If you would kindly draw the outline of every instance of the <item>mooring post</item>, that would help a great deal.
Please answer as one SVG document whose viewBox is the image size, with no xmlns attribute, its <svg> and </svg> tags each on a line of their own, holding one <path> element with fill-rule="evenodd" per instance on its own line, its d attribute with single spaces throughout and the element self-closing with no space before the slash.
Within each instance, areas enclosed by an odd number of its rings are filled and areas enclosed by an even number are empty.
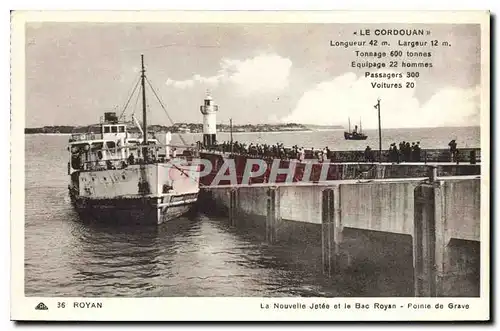
<svg viewBox="0 0 500 331">
<path fill-rule="evenodd" d="M 341 255 L 340 246 L 343 240 L 342 232 L 343 230 L 343 226 L 341 216 L 341 204 L 340 185 L 338 185 L 333 187 L 333 203 L 334 229 L 334 249 L 335 247 L 334 262 L 335 270 L 339 270 L 339 258 Z"/>
<path fill-rule="evenodd" d="M 435 242 L 434 233 L 432 229 L 435 222 L 434 217 L 434 187 L 430 184 L 423 184 L 416 187 L 414 191 L 414 228 L 413 245 L 414 267 L 414 278 L 415 296 L 420 297 L 430 297 L 434 290 L 434 284 L 433 280 L 434 276 L 434 251 L 433 247 Z"/>
<path fill-rule="evenodd" d="M 279 224 L 280 218 L 280 202 L 279 191 L 278 187 L 269 187 L 267 190 L 267 205 L 266 228 L 266 241 L 272 244 L 277 241 L 277 232 Z"/>
<path fill-rule="evenodd" d="M 434 226 L 432 230 L 434 231 L 434 279 L 433 292 L 430 296 L 444 296 L 444 278 L 446 271 L 446 265 L 447 261 L 446 256 L 446 252 L 449 239 L 446 234 L 445 206 L 445 200 L 444 183 L 441 181 L 436 181 L 433 186 L 434 186 Z"/>
<path fill-rule="evenodd" d="M 429 182 L 432 183 L 437 182 L 438 170 L 437 166 L 431 165 L 429 167 L 428 165 L 428 170 Z"/>
<path fill-rule="evenodd" d="M 323 190 L 322 195 L 322 261 L 324 274 L 331 277 L 339 268 L 338 262 L 340 254 L 340 246 L 342 239 L 342 229 L 340 207 L 340 186 L 338 185 L 330 189 Z"/>
<path fill-rule="evenodd" d="M 229 219 L 231 226 L 235 226 L 236 224 L 237 206 L 238 208 L 237 201 L 237 197 L 238 199 L 237 193 L 237 189 L 235 188 L 231 188 L 229 192 Z"/>
<path fill-rule="evenodd" d="M 428 297 L 443 296 L 443 278 L 445 270 L 445 256 L 447 243 L 445 237 L 444 202 L 442 183 L 434 181 L 428 184 L 423 184 L 415 188 L 414 193 L 414 228 L 413 245 L 414 267 L 415 296 Z"/>
<path fill-rule="evenodd" d="M 333 189 L 325 189 L 322 193 L 322 257 L 323 273 L 328 276 L 331 276 L 333 273 L 333 256 L 335 252 L 333 247 L 334 243 L 334 234 L 333 211 Z"/>
</svg>

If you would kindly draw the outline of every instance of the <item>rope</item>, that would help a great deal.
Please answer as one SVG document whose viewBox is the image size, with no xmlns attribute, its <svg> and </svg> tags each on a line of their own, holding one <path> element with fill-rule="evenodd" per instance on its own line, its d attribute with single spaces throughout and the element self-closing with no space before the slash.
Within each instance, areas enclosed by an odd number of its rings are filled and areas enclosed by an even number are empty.
<svg viewBox="0 0 500 331">
<path fill-rule="evenodd" d="M 165 113 L 170 121 L 173 126 L 174 124 L 174 123 L 172 119 L 168 113 L 166 109 L 156 91 L 153 87 L 152 84 L 148 78 L 146 76 L 146 80 L 151 89 L 152 89 L 153 93 L 157 99 Z M 178 134 L 181 140 L 184 145 L 188 145 L 182 136 L 181 136 L 179 132 Z"/>
<path fill-rule="evenodd" d="M 178 170 L 183 174 L 187 176 L 187 177 L 192 179 L 195 181 L 197 180 L 193 178 L 188 174 L 183 171 L 185 170 L 183 170 L 174 164 L 172 162 L 172 166 Z M 208 186 L 200 182 L 200 180 L 198 180 L 198 185 L 202 187 Z"/>
<path fill-rule="evenodd" d="M 138 100 L 139 102 L 140 93 L 137 93 L 137 98 L 136 96 L 135 104 L 133 110 L 132 115 L 134 115 L 137 108 Z"/>
<path fill-rule="evenodd" d="M 373 170 L 376 166 L 376 164 L 372 164 L 370 168 L 369 169 L 365 171 L 361 171 L 355 178 L 353 178 L 354 180 L 359 179 L 361 179 L 361 177 L 364 173 L 368 173 Z"/>
<path fill-rule="evenodd" d="M 137 79 L 137 81 L 135 85 L 131 94 L 130 94 L 128 99 L 119 117 L 119 119 L 122 119 L 125 112 L 133 95 L 135 92 L 139 84 L 140 79 Z"/>
</svg>

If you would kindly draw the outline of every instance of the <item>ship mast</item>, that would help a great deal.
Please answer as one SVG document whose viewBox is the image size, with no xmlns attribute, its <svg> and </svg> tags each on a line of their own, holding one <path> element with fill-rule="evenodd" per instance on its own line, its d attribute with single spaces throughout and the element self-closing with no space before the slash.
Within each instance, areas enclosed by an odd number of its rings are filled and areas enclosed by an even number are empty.
<svg viewBox="0 0 500 331">
<path fill-rule="evenodd" d="M 382 156 L 382 142 L 381 127 L 381 123 L 380 104 L 380 99 L 377 100 L 377 105 L 375 105 L 375 107 L 378 111 L 378 122 L 379 140 L 379 163 L 383 162 L 382 161 L 381 154 Z"/>
<path fill-rule="evenodd" d="M 148 146 L 147 129 L 147 116 L 146 107 L 147 109 L 146 102 L 145 79 L 144 57 L 142 53 L 141 55 L 141 81 L 142 93 L 143 127 L 143 147 L 142 151 L 144 162 L 146 163 L 148 162 L 149 154 L 147 144 Z"/>
<path fill-rule="evenodd" d="M 232 122 L 232 118 L 230 118 L 230 147 L 231 157 L 233 154 L 233 131 Z"/>
<path fill-rule="evenodd" d="M 144 57 L 141 53 L 141 78 L 142 94 L 142 98 L 143 118 L 143 130 L 144 134 L 143 139 L 143 144 L 146 145 L 148 144 L 147 135 L 147 122 L 146 101 L 145 80 Z"/>
</svg>

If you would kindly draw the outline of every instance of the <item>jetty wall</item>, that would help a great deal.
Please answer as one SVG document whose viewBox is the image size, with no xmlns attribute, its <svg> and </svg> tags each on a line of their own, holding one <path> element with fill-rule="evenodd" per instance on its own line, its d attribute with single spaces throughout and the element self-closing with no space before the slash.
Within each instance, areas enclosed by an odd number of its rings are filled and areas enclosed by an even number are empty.
<svg viewBox="0 0 500 331">
<path fill-rule="evenodd" d="M 420 162 L 453 162 L 451 153 L 449 149 L 422 149 L 420 155 Z M 332 162 L 364 162 L 365 160 L 364 151 L 331 151 L 332 156 L 331 159 Z M 459 162 L 464 162 L 471 163 L 471 161 L 476 162 L 480 162 L 481 158 L 480 148 L 458 148 L 457 158 Z M 382 158 L 381 162 L 390 162 L 389 150 L 382 150 L 381 154 Z M 306 152 L 306 158 L 314 158 L 310 150 Z M 378 162 L 378 150 L 372 150 L 375 158 Z M 471 160 L 471 156 L 475 158 Z"/>
<path fill-rule="evenodd" d="M 462 177 L 439 178 L 433 183 L 420 179 L 399 179 L 368 182 L 342 181 L 325 184 L 259 184 L 228 188 L 204 188 L 200 200 L 204 206 L 211 206 L 227 215 L 232 226 L 252 228 L 262 233 L 268 243 L 306 243 L 308 247 L 316 245 L 321 256 L 323 272 L 329 276 L 353 266 L 359 261 L 378 261 L 394 256 L 408 254 L 406 261 L 413 272 L 414 287 L 411 292 L 418 296 L 479 296 L 479 270 L 480 178 Z M 206 204 L 209 199 L 213 204 Z"/>
<path fill-rule="evenodd" d="M 318 182 L 336 180 L 361 179 L 418 178 L 428 176 L 431 165 L 422 163 L 418 164 L 412 164 L 402 163 L 398 164 L 386 163 L 335 163 L 325 162 L 321 163 L 301 162 L 294 160 L 269 160 L 264 163 L 266 168 L 261 175 L 250 178 L 249 183 L 268 183 L 272 182 L 283 183 L 287 181 L 298 182 Z M 231 171 L 235 171 L 235 177 L 238 184 L 242 183 L 249 170 L 256 172 L 260 166 L 255 165 L 247 168 L 248 161 L 252 157 L 237 155 L 230 159 L 225 158 L 220 154 L 201 153 L 201 158 L 211 161 L 212 167 L 211 172 L 200 179 L 202 186 L 235 184 L 227 179 L 214 181 L 222 168 L 230 165 Z M 480 175 L 480 164 L 442 164 L 436 163 L 431 166 L 437 167 L 437 176 L 443 176 Z M 282 173 L 273 178 L 271 176 L 274 161 L 279 169 L 291 169 L 291 176 Z M 225 173 L 229 173 L 228 168 Z"/>
<path fill-rule="evenodd" d="M 431 163 L 440 162 L 454 162 L 458 161 L 464 163 L 479 163 L 481 160 L 481 148 L 458 148 L 456 158 L 454 161 L 449 149 L 421 149 L 418 162 L 427 162 Z M 331 163 L 340 162 L 366 162 L 364 150 L 354 150 L 340 151 L 332 150 L 330 159 Z M 378 155 L 379 151 L 375 149 L 372 149 L 373 155 L 377 162 L 391 162 L 390 155 L 390 151 L 385 149 L 381 150 L 381 160 L 378 159 Z M 310 149 L 305 149 L 305 159 L 315 159 L 316 157 Z"/>
</svg>

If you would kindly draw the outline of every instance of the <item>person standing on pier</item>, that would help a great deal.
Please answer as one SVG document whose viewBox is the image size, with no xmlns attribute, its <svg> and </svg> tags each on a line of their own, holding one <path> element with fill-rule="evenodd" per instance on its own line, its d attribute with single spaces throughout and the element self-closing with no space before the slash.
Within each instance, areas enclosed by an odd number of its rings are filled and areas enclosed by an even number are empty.
<svg viewBox="0 0 500 331">
<path fill-rule="evenodd" d="M 448 145 L 450 147 L 451 161 L 452 162 L 456 162 L 457 160 L 457 144 L 455 139 L 454 139 L 450 141 Z"/>
<path fill-rule="evenodd" d="M 305 157 L 305 150 L 303 146 L 300 150 L 299 161 L 302 162 L 304 161 Z"/>
<path fill-rule="evenodd" d="M 404 148 L 405 160 L 407 161 L 411 161 L 411 149 L 410 142 L 406 142 L 405 149 Z"/>
<path fill-rule="evenodd" d="M 420 162 L 421 160 L 421 150 L 420 145 L 419 147 L 420 142 L 417 142 L 413 147 L 412 154 L 413 154 L 412 158 L 414 162 Z"/>
<path fill-rule="evenodd" d="M 406 142 L 404 141 L 399 143 L 399 150 L 400 156 L 399 158 L 400 162 L 404 162 L 405 160 L 405 155 L 404 151 L 405 151 Z"/>
<path fill-rule="evenodd" d="M 389 158 L 390 162 L 395 163 L 399 163 L 399 153 L 397 148 L 396 143 L 392 143 L 389 149 Z"/>
<path fill-rule="evenodd" d="M 372 157 L 372 151 L 370 147 L 368 146 L 366 146 L 366 148 L 364 152 L 364 157 L 366 162 L 373 162 Z"/>
<path fill-rule="evenodd" d="M 408 152 L 409 152 L 409 160 L 410 162 L 414 162 L 415 160 L 415 152 L 414 154 L 415 150 L 415 142 L 412 142 Z"/>
<path fill-rule="evenodd" d="M 398 165 L 401 161 L 403 156 L 402 155 L 402 151 L 398 149 L 395 143 L 394 142 L 394 146 L 396 162 Z"/>
<path fill-rule="evenodd" d="M 132 153 L 131 152 L 128 158 L 128 163 L 131 165 L 133 165 L 135 162 L 134 154 Z"/>
</svg>

